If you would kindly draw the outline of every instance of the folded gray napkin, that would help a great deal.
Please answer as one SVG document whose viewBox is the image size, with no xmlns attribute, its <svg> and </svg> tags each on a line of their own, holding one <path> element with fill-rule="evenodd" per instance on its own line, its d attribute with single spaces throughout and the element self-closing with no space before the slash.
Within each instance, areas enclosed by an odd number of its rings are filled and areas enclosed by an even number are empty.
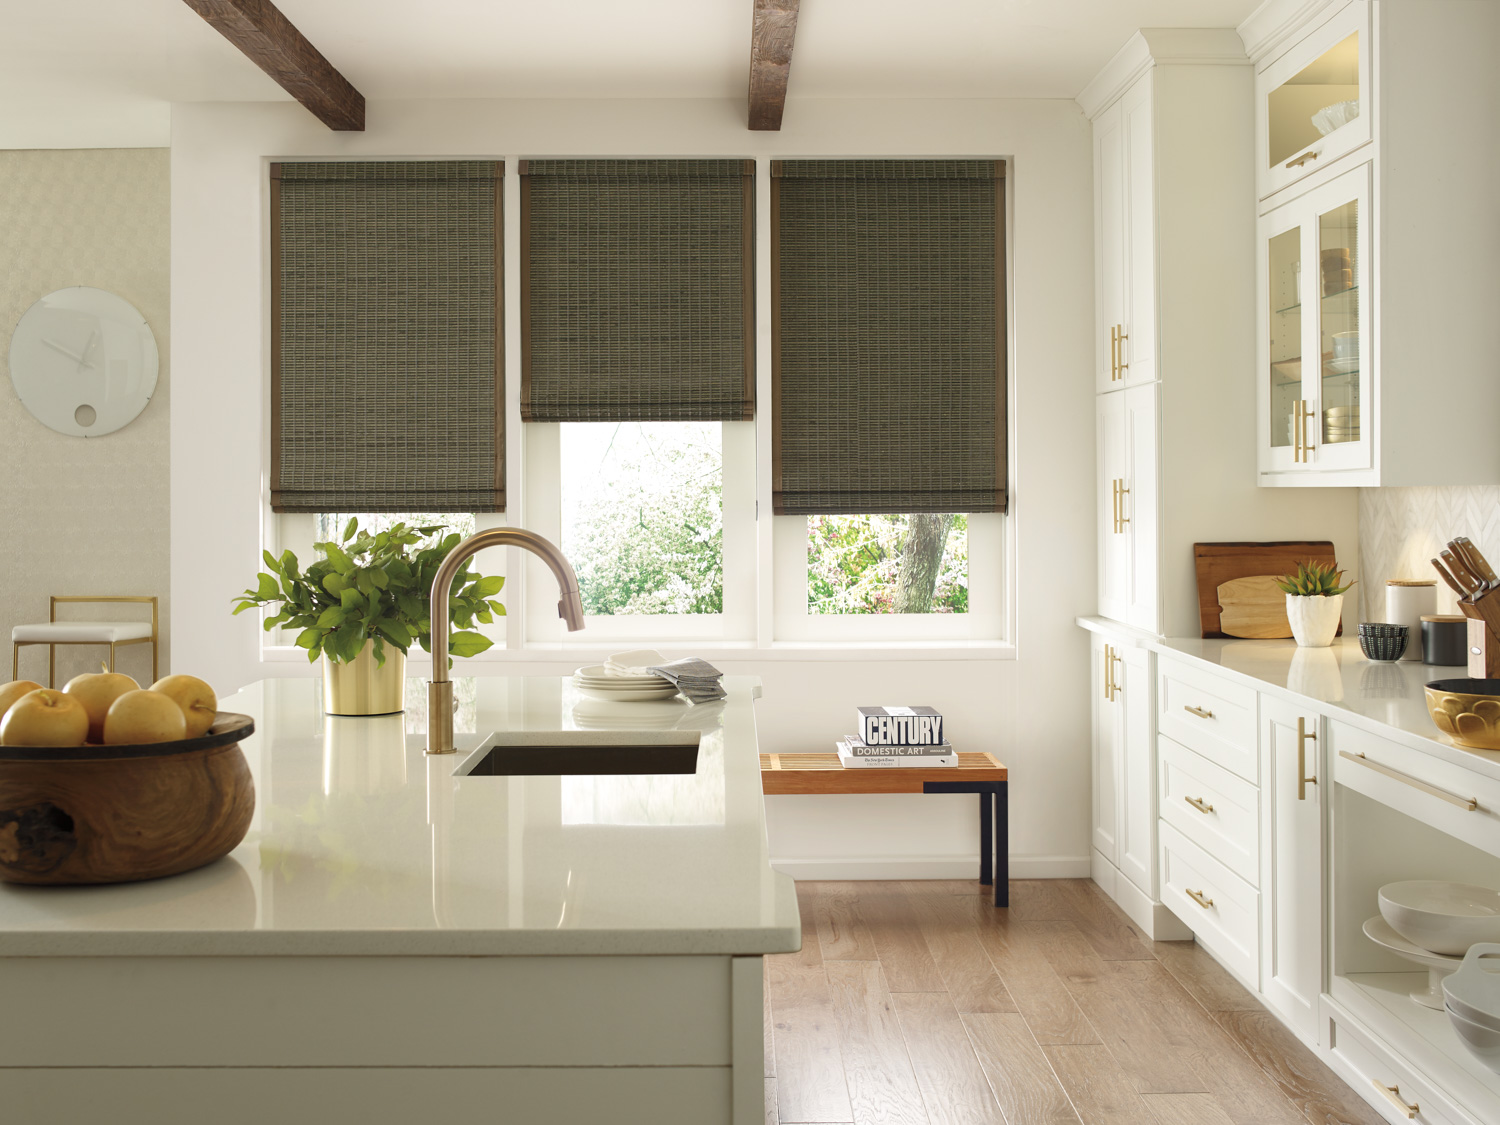
<svg viewBox="0 0 1500 1125">
<path fill-rule="evenodd" d="M 720 682 L 724 673 L 700 658 L 683 658 L 658 666 L 652 666 L 648 670 L 669 680 L 694 704 L 725 698 L 727 694 Z"/>
</svg>

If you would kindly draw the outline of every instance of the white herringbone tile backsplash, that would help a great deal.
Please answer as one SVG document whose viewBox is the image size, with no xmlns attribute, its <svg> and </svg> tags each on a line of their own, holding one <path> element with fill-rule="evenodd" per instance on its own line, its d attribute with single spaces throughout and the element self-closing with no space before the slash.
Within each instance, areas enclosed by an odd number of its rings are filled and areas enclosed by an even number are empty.
<svg viewBox="0 0 1500 1125">
<path fill-rule="evenodd" d="M 1359 532 L 1362 620 L 1383 620 L 1385 582 L 1389 579 L 1438 579 L 1438 612 L 1457 613 L 1456 597 L 1438 577 L 1430 563 L 1453 537 L 1468 536 L 1495 566 L 1500 567 L 1500 485 L 1486 486 L 1380 488 L 1359 490 Z"/>
</svg>

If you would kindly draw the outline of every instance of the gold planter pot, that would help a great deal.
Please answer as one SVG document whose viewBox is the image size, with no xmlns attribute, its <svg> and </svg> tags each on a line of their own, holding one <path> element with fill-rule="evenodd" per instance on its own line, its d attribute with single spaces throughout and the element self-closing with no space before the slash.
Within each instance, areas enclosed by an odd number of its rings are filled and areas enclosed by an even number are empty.
<svg viewBox="0 0 1500 1125">
<path fill-rule="evenodd" d="M 355 660 L 349 663 L 334 663 L 326 655 L 322 656 L 324 712 L 331 715 L 350 716 L 365 716 L 397 713 L 404 710 L 405 654 L 389 644 L 385 645 L 385 663 L 378 667 L 373 652 L 373 643 L 368 640 Z"/>
</svg>

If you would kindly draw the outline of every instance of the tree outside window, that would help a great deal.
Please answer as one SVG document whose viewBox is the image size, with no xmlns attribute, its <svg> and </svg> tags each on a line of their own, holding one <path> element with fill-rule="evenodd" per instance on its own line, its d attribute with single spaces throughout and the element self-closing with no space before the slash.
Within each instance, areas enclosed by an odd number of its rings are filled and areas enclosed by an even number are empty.
<svg viewBox="0 0 1500 1125">
<path fill-rule="evenodd" d="M 808 613 L 813 614 L 879 614 L 968 613 L 968 555 L 967 514 L 912 514 L 908 515 L 818 515 L 808 517 Z"/>
</svg>

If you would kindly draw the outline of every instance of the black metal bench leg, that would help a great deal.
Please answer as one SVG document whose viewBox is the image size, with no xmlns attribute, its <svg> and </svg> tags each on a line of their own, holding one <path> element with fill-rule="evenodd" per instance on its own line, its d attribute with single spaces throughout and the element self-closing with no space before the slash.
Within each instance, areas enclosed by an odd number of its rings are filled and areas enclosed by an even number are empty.
<svg viewBox="0 0 1500 1125">
<path fill-rule="evenodd" d="M 993 843 L 995 859 L 994 882 L 994 906 L 999 907 L 1008 907 L 1009 864 L 1008 859 L 1008 798 L 1006 782 L 998 782 L 993 795 L 994 807 L 994 824 Z"/>
<path fill-rule="evenodd" d="M 982 885 L 989 885 L 993 880 L 993 843 L 992 810 L 993 794 L 988 792 L 979 793 L 980 811 L 980 871 L 979 880 Z"/>
</svg>

